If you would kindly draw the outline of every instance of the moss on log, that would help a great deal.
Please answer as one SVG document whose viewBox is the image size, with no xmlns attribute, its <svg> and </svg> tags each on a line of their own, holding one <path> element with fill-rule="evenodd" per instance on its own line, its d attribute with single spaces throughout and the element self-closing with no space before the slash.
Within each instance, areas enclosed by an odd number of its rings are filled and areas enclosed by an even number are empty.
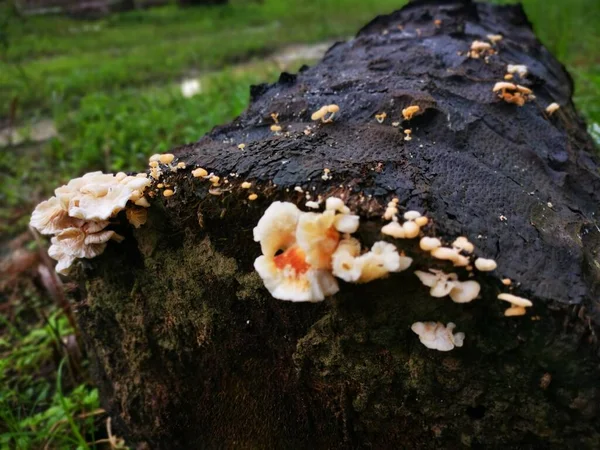
<svg viewBox="0 0 600 450">
<path fill-rule="evenodd" d="M 133 443 L 145 443 L 151 448 L 555 448 L 598 448 L 600 444 L 600 375 L 597 337 L 600 314 L 598 302 L 600 234 L 596 219 L 600 203 L 600 180 L 592 142 L 571 101 L 573 85 L 567 72 L 537 40 L 520 6 L 496 6 L 460 1 L 418 1 L 388 16 L 378 17 L 361 30 L 354 40 L 332 46 L 321 63 L 296 75 L 283 74 L 277 84 L 253 87 L 251 106 L 237 120 L 174 152 L 189 168 L 166 177 L 176 189 L 172 198 L 155 197 L 147 224 L 136 231 L 123 226 L 124 241 L 82 266 L 76 275 L 81 284 L 76 301 L 79 320 L 105 407 L 113 416 L 117 431 Z M 393 242 L 415 260 L 410 270 L 366 285 L 342 285 L 340 293 L 321 303 L 292 303 L 272 299 L 252 266 L 261 249 L 252 239 L 252 230 L 271 201 L 284 200 L 303 206 L 305 194 L 344 195 L 361 218 L 360 239 L 367 244 L 381 239 L 382 213 L 389 199 L 397 196 L 403 208 L 424 210 L 434 220 L 428 231 L 449 241 L 462 234 L 476 244 L 476 254 L 498 260 L 497 271 L 475 276 L 482 285 L 481 298 L 467 305 L 430 297 L 412 270 L 448 266 L 428 260 L 413 239 Z M 445 354 L 424 348 L 410 329 L 412 322 L 425 320 L 453 321 L 467 335 L 464 347 Z M 519 82 L 532 89 L 536 98 L 521 107 L 503 102 L 492 91 L 495 82 L 503 80 L 507 64 L 527 64 L 530 73 Z M 516 293 L 535 301 L 531 314 L 518 318 L 503 317 L 505 305 L 496 300 L 504 276 L 513 279 Z M 503 35 L 489 59 L 467 57 L 472 40 L 485 40 L 488 34 Z M 341 107 L 333 123 L 313 126 L 309 116 L 321 106 L 334 103 Z M 188 170 L 199 165 L 229 181 L 210 193 L 210 183 L 193 178 Z M 401 110 L 416 103 L 421 110 L 412 120 L 402 120 Z M 259 199 L 250 202 L 241 181 L 250 180 Z M 271 132 L 272 113 L 277 113 L 282 132 Z M 562 105 L 553 115 L 544 112 L 552 101 Z M 387 119 L 380 125 L 373 116 L 386 111 Z M 411 128 L 413 140 L 405 141 L 402 129 Z M 322 179 L 324 167 L 331 171 L 332 180 Z"/>
</svg>

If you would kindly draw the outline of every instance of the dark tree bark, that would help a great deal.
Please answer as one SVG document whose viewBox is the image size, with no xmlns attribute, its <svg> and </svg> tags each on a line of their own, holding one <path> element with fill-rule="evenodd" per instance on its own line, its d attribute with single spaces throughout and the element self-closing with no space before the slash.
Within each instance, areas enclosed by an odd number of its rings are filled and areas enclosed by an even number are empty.
<svg viewBox="0 0 600 450">
<path fill-rule="evenodd" d="M 127 233 L 124 243 L 111 246 L 77 274 L 82 286 L 77 304 L 78 316 L 105 407 L 130 443 L 145 442 L 152 448 L 496 448 L 597 448 L 600 444 L 598 327 L 600 320 L 598 299 L 600 234 L 596 219 L 599 207 L 600 180 L 592 142 L 571 101 L 573 86 L 570 76 L 535 37 L 520 6 L 496 6 L 459 1 L 418 1 L 393 14 L 373 19 L 352 41 L 333 45 L 321 63 L 296 75 L 282 74 L 278 83 L 253 87 L 250 108 L 232 123 L 216 128 L 197 143 L 178 148 L 175 154 L 191 168 L 199 165 L 229 180 L 219 195 L 210 195 L 208 182 L 192 178 L 188 169 L 168 176 L 177 194 L 153 201 L 147 226 Z M 466 305 L 431 297 L 412 272 L 433 266 L 415 240 L 393 241 L 416 260 L 410 270 L 366 285 L 342 285 L 340 293 L 319 304 L 282 302 L 271 298 L 251 265 L 260 252 L 251 232 L 267 206 L 276 199 L 303 205 L 306 198 L 294 186 L 319 195 L 348 195 L 350 206 L 361 215 L 360 241 L 378 241 L 384 206 L 395 196 L 404 208 L 424 210 L 434 223 L 426 232 L 450 240 L 464 234 L 477 246 L 476 254 L 498 260 L 498 270 L 475 278 L 482 283 L 482 298 Z M 447 353 L 426 349 L 409 328 L 413 322 L 425 320 L 453 321 L 466 333 L 465 346 Z M 503 79 L 508 62 L 528 65 L 530 74 L 521 82 L 534 90 L 536 99 L 521 107 L 503 102 L 491 92 L 495 82 Z M 506 276 L 515 281 L 514 293 L 534 300 L 532 312 L 523 317 L 505 318 L 506 304 L 495 299 Z M 472 41 L 492 33 L 504 35 L 488 62 L 465 56 Z M 333 122 L 304 133 L 313 111 L 333 102 L 342 108 Z M 403 107 L 418 104 L 422 112 L 395 128 Z M 259 198 L 251 203 L 240 182 L 250 179 Z M 283 133 L 273 134 L 271 113 L 278 113 Z M 562 107 L 550 117 L 544 108 L 555 101 Z M 412 128 L 412 141 L 403 140 L 402 128 Z M 373 116 L 385 110 L 387 120 L 380 125 Z M 323 168 L 330 168 L 333 180 L 322 180 Z"/>
</svg>

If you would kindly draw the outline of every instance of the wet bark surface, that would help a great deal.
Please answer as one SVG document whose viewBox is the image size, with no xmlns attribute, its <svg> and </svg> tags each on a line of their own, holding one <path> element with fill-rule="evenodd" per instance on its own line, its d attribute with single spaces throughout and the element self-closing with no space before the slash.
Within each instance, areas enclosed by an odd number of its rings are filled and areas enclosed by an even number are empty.
<svg viewBox="0 0 600 450">
<path fill-rule="evenodd" d="M 216 128 L 197 143 L 178 148 L 175 154 L 191 168 L 201 166 L 223 178 L 218 191 L 184 171 L 167 175 L 177 194 L 153 200 L 148 224 L 138 230 L 122 230 L 127 239 L 80 269 L 79 318 L 105 405 L 125 438 L 155 448 L 552 448 L 596 448 L 600 445 L 598 329 L 600 314 L 598 302 L 600 234 L 596 219 L 600 203 L 600 178 L 592 142 L 571 101 L 573 85 L 567 72 L 538 41 L 520 7 L 423 0 L 369 23 L 349 42 L 334 45 L 319 64 L 296 75 L 282 74 L 278 83 L 253 87 L 250 108 L 232 123 Z M 359 236 L 365 245 L 381 239 L 382 211 L 394 196 L 403 208 L 423 211 L 434 220 L 424 233 L 450 241 L 463 234 L 476 244 L 476 255 L 497 260 L 497 271 L 475 276 L 482 285 L 481 298 L 467 305 L 430 297 L 413 272 L 431 267 L 448 268 L 419 251 L 416 240 L 392 241 L 416 261 L 408 271 L 365 285 L 342 285 L 340 293 L 320 304 L 287 303 L 271 298 L 251 266 L 261 249 L 252 239 L 252 229 L 272 200 L 290 200 L 303 207 L 307 192 L 314 196 L 343 195 L 362 218 Z M 424 348 L 409 328 L 414 321 L 453 321 L 467 336 L 464 347 L 445 354 Z M 537 98 L 521 107 L 503 102 L 491 90 L 496 82 L 503 80 L 507 64 L 527 64 L 530 74 L 517 82 L 532 89 Z M 532 312 L 521 318 L 505 318 L 496 294 L 508 290 L 499 280 L 511 277 L 514 293 L 534 300 Z M 472 40 L 485 40 L 488 34 L 503 34 L 488 60 L 467 57 Z M 326 103 L 341 106 L 332 124 L 315 124 L 309 116 Z M 401 110 L 412 104 L 421 108 L 411 120 L 403 120 Z M 272 114 L 277 113 L 282 132 L 271 132 Z M 552 101 L 562 105 L 552 116 L 544 111 Z M 250 192 L 239 185 L 247 179 L 254 184 Z M 382 124 L 373 117 L 383 111 L 388 115 Z M 403 129 L 412 129 L 412 140 L 404 140 Z M 246 199 L 251 191 L 260 195 L 254 202 Z M 333 179 L 322 179 L 326 168 Z"/>
</svg>

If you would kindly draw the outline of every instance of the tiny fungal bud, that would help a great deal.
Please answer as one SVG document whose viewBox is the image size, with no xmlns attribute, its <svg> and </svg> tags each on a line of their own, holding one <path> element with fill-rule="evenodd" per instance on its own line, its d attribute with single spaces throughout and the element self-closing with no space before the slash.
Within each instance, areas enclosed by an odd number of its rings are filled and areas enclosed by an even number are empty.
<svg viewBox="0 0 600 450">
<path fill-rule="evenodd" d="M 554 102 L 547 106 L 546 111 L 550 116 L 560 108 L 560 105 L 558 103 Z"/>
<path fill-rule="evenodd" d="M 382 124 L 387 116 L 386 112 L 381 112 L 383 113 L 376 114 L 375 117 L 378 123 Z"/>
<path fill-rule="evenodd" d="M 415 219 L 414 221 L 418 226 L 423 227 L 427 225 L 429 221 L 430 220 L 426 217 L 424 217 L 422 216 Z"/>
<path fill-rule="evenodd" d="M 149 162 L 154 162 L 154 161 L 158 162 L 160 158 L 161 155 L 159 154 L 155 154 L 153 155 L 149 158 Z"/>
<path fill-rule="evenodd" d="M 185 169 L 186 167 L 186 166 L 185 162 L 179 162 L 176 167 L 179 169 Z"/>
<path fill-rule="evenodd" d="M 280 132 L 282 129 L 282 127 L 278 125 L 271 125 L 270 130 L 274 132 Z"/>
<path fill-rule="evenodd" d="M 497 263 L 493 260 L 491 259 L 477 258 L 474 263 L 476 268 L 480 271 L 492 271 L 496 269 L 497 267 Z"/>
<path fill-rule="evenodd" d="M 518 65 L 508 64 L 507 67 L 507 71 L 510 75 L 511 74 L 517 73 L 522 78 L 528 75 L 528 67 L 525 65 Z"/>
<path fill-rule="evenodd" d="M 253 193 L 248 196 L 248 200 L 253 201 L 257 199 L 258 197 L 259 196 L 255 193 Z"/>
<path fill-rule="evenodd" d="M 415 222 L 411 221 L 406 221 L 402 226 L 406 238 L 410 239 L 414 238 L 418 236 L 420 232 L 420 228 Z"/>
<path fill-rule="evenodd" d="M 192 171 L 192 175 L 197 178 L 200 178 L 208 176 L 208 172 L 203 168 L 197 168 Z"/>
<path fill-rule="evenodd" d="M 474 246 L 466 237 L 462 236 L 460 236 L 452 243 L 452 247 L 456 248 L 470 254 L 474 251 Z"/>
<path fill-rule="evenodd" d="M 150 161 L 149 163 L 149 167 L 153 168 L 157 168 L 159 165 L 158 161 Z"/>
<path fill-rule="evenodd" d="M 238 143 L 238 147 L 240 150 L 244 150 L 246 146 L 244 143 L 240 143 L 239 145 Z"/>
<path fill-rule="evenodd" d="M 242 189 L 248 189 L 250 188 L 252 184 L 250 182 L 246 181 L 242 183 L 241 186 Z"/>
<path fill-rule="evenodd" d="M 489 41 L 493 43 L 496 43 L 502 40 L 503 38 L 504 37 L 500 34 L 489 34 L 486 36 Z"/>
<path fill-rule="evenodd" d="M 412 105 L 402 110 L 402 112 L 403 118 L 406 120 L 410 120 L 418 111 L 419 113 L 420 107 L 417 105 Z"/>
<path fill-rule="evenodd" d="M 506 286 L 510 286 L 512 284 L 512 280 L 509 278 L 506 278 L 502 279 L 502 284 Z"/>
<path fill-rule="evenodd" d="M 173 154 L 167 154 L 169 153 L 160 155 L 159 160 L 161 163 L 165 164 L 169 164 L 173 161 L 175 157 Z"/>
<path fill-rule="evenodd" d="M 174 195 L 174 191 L 170 189 L 167 189 L 163 191 L 163 196 L 165 197 L 169 197 L 173 195 Z"/>
</svg>

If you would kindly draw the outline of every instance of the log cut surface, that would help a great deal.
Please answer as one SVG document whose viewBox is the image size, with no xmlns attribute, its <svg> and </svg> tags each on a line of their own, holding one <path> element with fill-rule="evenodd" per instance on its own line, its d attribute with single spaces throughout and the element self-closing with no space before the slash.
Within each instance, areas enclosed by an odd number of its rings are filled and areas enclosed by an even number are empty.
<svg viewBox="0 0 600 450">
<path fill-rule="evenodd" d="M 251 105 L 239 118 L 174 153 L 191 168 L 200 166 L 229 181 L 210 194 L 210 183 L 192 177 L 188 169 L 168 176 L 177 194 L 153 201 L 147 226 L 123 232 L 128 238 L 80 270 L 79 317 L 105 404 L 126 438 L 156 448 L 478 448 L 596 448 L 600 443 L 600 378 L 597 336 L 599 328 L 600 233 L 597 222 L 600 202 L 600 179 L 593 144 L 571 101 L 573 82 L 563 67 L 537 40 L 521 8 L 456 1 L 420 1 L 368 23 L 351 41 L 334 45 L 319 64 L 296 75 L 282 74 L 278 83 L 253 87 Z M 430 296 L 411 271 L 435 266 L 412 241 L 394 242 L 416 261 L 411 270 L 364 286 L 343 285 L 340 293 L 320 304 L 295 304 L 272 299 L 251 266 L 261 249 L 252 239 L 252 230 L 271 201 L 286 199 L 302 207 L 307 198 L 294 187 L 315 195 L 343 195 L 363 220 L 359 234 L 365 243 L 380 239 L 381 216 L 387 202 L 397 196 L 403 208 L 424 211 L 434 221 L 427 233 L 450 241 L 464 234 L 477 246 L 476 255 L 497 260 L 499 268 L 490 275 L 476 275 L 482 286 L 482 298 L 464 306 Z M 453 321 L 467 336 L 464 347 L 445 354 L 424 348 L 409 328 L 415 320 Z M 521 107 L 502 101 L 491 90 L 504 77 L 508 64 L 525 64 L 530 73 L 518 82 L 532 89 L 536 98 Z M 506 276 L 514 281 L 514 293 L 533 300 L 533 312 L 521 318 L 504 318 L 505 305 L 495 299 Z M 467 57 L 472 40 L 485 40 L 488 34 L 503 35 L 488 60 Z M 311 122 L 311 114 L 327 103 L 340 105 L 332 124 Z M 421 109 L 411 120 L 403 120 L 401 110 L 415 104 Z M 271 132 L 272 114 L 277 113 L 282 132 Z M 562 105 L 552 116 L 544 110 L 552 101 Z M 254 184 L 250 192 L 238 186 L 247 179 Z M 412 129 L 412 140 L 405 140 L 403 129 Z M 382 124 L 374 119 L 381 112 L 388 114 Z M 251 191 L 259 195 L 256 201 L 246 200 Z M 323 180 L 324 169 L 329 169 L 332 180 Z"/>
</svg>

